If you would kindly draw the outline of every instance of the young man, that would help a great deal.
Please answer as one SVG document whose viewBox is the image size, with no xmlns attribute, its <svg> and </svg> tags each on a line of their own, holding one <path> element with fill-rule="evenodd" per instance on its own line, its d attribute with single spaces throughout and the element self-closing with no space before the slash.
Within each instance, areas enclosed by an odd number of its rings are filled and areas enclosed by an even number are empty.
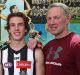
<svg viewBox="0 0 80 75">
<path fill-rule="evenodd" d="M 25 14 L 26 18 L 27 16 L 29 20 L 28 22 L 30 25 L 31 21 L 31 18 L 26 15 L 30 12 L 31 8 L 28 2 L 26 1 L 28 0 L 22 0 L 25 2 L 27 10 L 26 8 L 22 13 Z M 16 5 L 12 5 L 12 7 L 11 5 L 9 11 L 10 9 L 10 13 L 15 13 L 19 12 L 19 10 L 17 6 Z M 0 14 L 1 19 L 6 20 L 7 20 L 8 15 L 2 14 Z M 9 39 L 4 43 L 2 44 L 3 46 L 8 44 L 9 42 L 10 44 L 11 39 L 9 34 Z"/>
<path fill-rule="evenodd" d="M 70 32 L 68 29 L 68 24 L 71 19 L 71 14 L 68 8 L 65 4 L 61 3 L 53 3 L 53 4 L 49 6 L 47 13 L 47 24 L 46 24 L 48 29 L 47 30 L 53 35 L 55 35 L 55 39 L 52 40 L 46 44 L 43 48 L 43 49 L 45 60 L 46 70 L 45 68 L 46 75 L 80 75 L 80 36 L 79 36 L 73 32 Z"/>
<path fill-rule="evenodd" d="M 36 48 L 33 50 L 29 49 L 26 44 L 24 38 L 25 34 L 28 33 L 29 30 L 28 19 L 23 13 L 20 12 L 14 13 L 9 14 L 7 20 L 7 24 L 6 28 L 9 33 L 11 38 L 11 42 L 9 43 L 10 44 L 1 49 L 1 62 L 3 69 L 2 67 L 3 75 L 44 75 L 44 58 L 43 53 L 41 49 L 42 48 Z"/>
<path fill-rule="evenodd" d="M 45 72 L 46 70 L 46 75 L 80 75 L 80 36 L 79 36 L 73 32 L 70 32 L 68 29 L 68 24 L 71 19 L 71 14 L 68 8 L 65 4 L 59 3 L 55 3 L 51 5 L 50 5 L 48 9 L 47 16 L 47 23 L 48 31 L 53 35 L 55 35 L 55 39 L 52 40 L 44 46 L 43 50 L 45 58 L 46 69 Z"/>
</svg>

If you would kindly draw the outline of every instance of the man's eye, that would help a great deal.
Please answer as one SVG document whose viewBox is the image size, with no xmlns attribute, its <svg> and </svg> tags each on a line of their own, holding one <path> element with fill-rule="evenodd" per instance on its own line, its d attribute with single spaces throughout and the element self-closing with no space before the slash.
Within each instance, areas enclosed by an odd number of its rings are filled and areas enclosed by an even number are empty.
<svg viewBox="0 0 80 75">
<path fill-rule="evenodd" d="M 50 20 L 52 18 L 47 18 L 47 20 Z"/>
<path fill-rule="evenodd" d="M 61 18 L 57 16 L 55 17 L 53 18 L 55 19 L 59 19 Z"/>
<path fill-rule="evenodd" d="M 10 24 L 10 26 L 14 27 L 15 25 L 14 24 Z"/>
<path fill-rule="evenodd" d="M 24 26 L 24 24 L 20 23 L 19 22 L 18 26 Z"/>
</svg>

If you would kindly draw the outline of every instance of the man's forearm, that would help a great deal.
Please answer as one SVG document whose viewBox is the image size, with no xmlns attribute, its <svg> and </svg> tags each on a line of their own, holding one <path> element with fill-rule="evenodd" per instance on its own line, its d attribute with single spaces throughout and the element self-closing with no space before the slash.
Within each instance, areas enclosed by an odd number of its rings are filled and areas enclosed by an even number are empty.
<svg viewBox="0 0 80 75">
<path fill-rule="evenodd" d="M 0 62 L 0 75 L 4 75 L 2 73 L 2 64 Z"/>
<path fill-rule="evenodd" d="M 28 9 L 30 12 L 31 8 L 28 2 L 26 1 L 28 0 L 24 0 L 24 1 L 26 4 L 27 11 Z"/>
</svg>

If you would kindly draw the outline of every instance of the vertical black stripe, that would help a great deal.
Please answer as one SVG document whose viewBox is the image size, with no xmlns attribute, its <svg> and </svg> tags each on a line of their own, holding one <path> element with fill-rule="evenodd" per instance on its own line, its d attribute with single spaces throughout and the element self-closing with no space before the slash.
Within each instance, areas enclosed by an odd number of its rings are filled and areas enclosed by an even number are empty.
<svg viewBox="0 0 80 75">
<path fill-rule="evenodd" d="M 20 56 L 21 54 L 20 59 L 22 61 L 27 61 L 27 46 L 25 46 L 21 51 L 21 53 Z M 22 69 L 21 67 L 20 71 L 24 71 L 27 72 L 27 69 Z"/>
<path fill-rule="evenodd" d="M 1 51 L 0 52 L 1 56 L 0 54 L 1 59 L 0 60 L 1 62 L 0 63 L 2 63 L 2 50 L 0 48 Z"/>
<path fill-rule="evenodd" d="M 33 57 L 34 61 L 33 70 L 33 75 L 36 75 L 36 66 L 35 55 L 35 48 L 33 51 Z"/>
<path fill-rule="evenodd" d="M 4 75 L 4 70 L 2 60 L 3 55 L 2 54 L 3 51 L 1 49 L 1 59 L 0 59 L 2 66 L 2 74 Z"/>
<path fill-rule="evenodd" d="M 10 67 L 9 69 L 8 67 L 9 75 L 14 75 L 14 54 L 9 46 L 8 51 L 8 63 L 9 61 L 12 65 L 11 69 Z"/>
</svg>

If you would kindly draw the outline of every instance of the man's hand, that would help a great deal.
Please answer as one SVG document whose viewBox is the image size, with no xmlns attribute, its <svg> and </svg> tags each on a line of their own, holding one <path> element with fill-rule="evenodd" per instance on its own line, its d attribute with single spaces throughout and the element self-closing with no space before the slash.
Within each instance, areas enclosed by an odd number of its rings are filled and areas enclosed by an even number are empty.
<svg viewBox="0 0 80 75">
<path fill-rule="evenodd" d="M 30 38 L 27 43 L 28 48 L 33 49 L 35 48 L 37 44 L 37 40 L 32 38 Z"/>
</svg>

